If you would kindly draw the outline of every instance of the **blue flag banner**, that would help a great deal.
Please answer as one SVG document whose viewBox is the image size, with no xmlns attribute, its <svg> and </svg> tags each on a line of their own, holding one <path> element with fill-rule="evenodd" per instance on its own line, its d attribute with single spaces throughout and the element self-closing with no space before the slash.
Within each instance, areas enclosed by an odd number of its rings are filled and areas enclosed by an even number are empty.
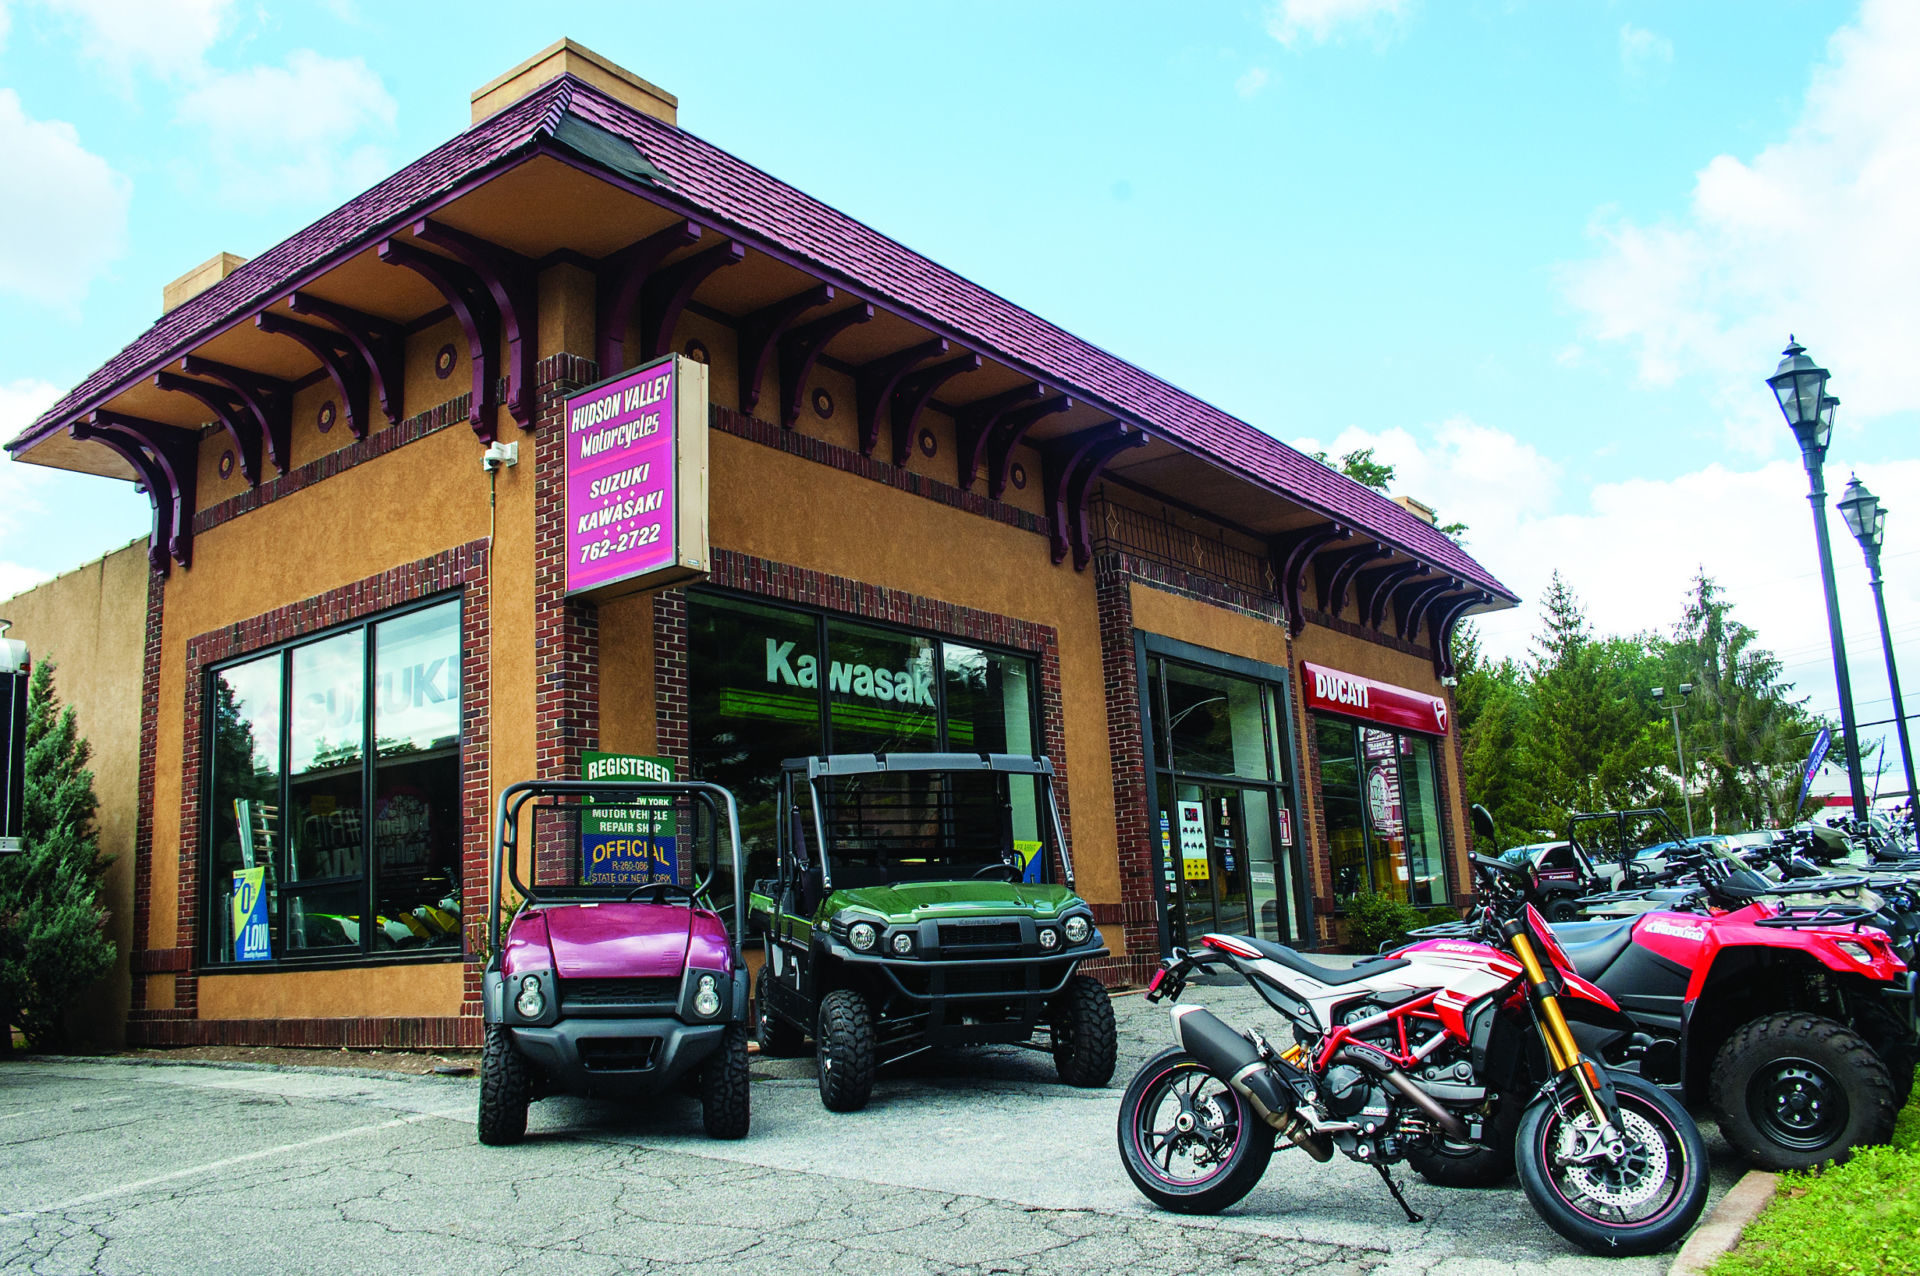
<svg viewBox="0 0 1920 1276">
<path fill-rule="evenodd" d="M 1807 760 L 1796 810 L 1800 804 L 1804 804 L 1814 776 L 1823 762 L 1831 744 L 1831 731 L 1823 727 L 1816 737 Z"/>
</svg>

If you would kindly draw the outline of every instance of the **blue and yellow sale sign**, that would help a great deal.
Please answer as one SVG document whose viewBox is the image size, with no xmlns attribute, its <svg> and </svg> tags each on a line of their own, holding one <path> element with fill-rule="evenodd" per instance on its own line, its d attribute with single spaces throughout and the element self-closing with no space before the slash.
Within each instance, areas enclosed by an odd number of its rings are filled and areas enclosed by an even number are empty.
<svg viewBox="0 0 1920 1276">
<path fill-rule="evenodd" d="M 621 806 L 595 805 L 584 808 L 581 821 L 582 885 L 639 885 L 655 880 L 678 881 L 676 813 L 669 798 L 652 798 Z M 581 771 L 585 780 L 620 779 L 665 783 L 673 780 L 673 760 L 665 757 L 584 752 Z"/>
<path fill-rule="evenodd" d="M 272 955 L 265 883 L 266 867 L 234 870 L 231 902 L 234 943 L 234 960 L 240 962 L 270 960 Z"/>
</svg>

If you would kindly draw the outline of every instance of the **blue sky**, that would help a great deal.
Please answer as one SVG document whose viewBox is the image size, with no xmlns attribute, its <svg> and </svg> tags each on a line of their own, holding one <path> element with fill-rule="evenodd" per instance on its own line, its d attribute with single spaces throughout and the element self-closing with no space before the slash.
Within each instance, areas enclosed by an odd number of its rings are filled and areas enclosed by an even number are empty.
<svg viewBox="0 0 1920 1276">
<path fill-rule="evenodd" d="M 1792 328 L 1833 371 L 1842 406 L 1830 486 L 1855 467 L 1889 504 L 1888 599 L 1912 683 L 1920 678 L 1920 315 L 1920 160 L 1920 6 L 1896 2 L 1648 3 L 1561 0 L 1299 0 L 1227 4 L 567 5 L 564 20 L 523 5 L 404 6 L 355 2 L 246 6 L 226 0 L 0 0 L 0 144 L 26 197 L 0 201 L 0 433 L 15 430 L 154 319 L 161 285 L 218 250 L 252 255 L 465 126 L 471 89 L 565 33 L 680 95 L 682 124 L 1018 302 L 1292 442 L 1374 447 L 1401 467 L 1399 488 L 1470 524 L 1469 548 L 1530 599 L 1562 569 L 1607 630 L 1669 625 L 1696 566 L 1717 574 L 1820 709 L 1834 704 L 1803 478 L 1762 383 Z M 128 487 L 0 462 L 0 595 L 145 533 L 147 506 Z M 1834 522 L 1862 718 L 1889 710 L 1860 556 Z M 1485 625 L 1495 649 L 1522 653 L 1533 616 L 1529 607 Z"/>
</svg>

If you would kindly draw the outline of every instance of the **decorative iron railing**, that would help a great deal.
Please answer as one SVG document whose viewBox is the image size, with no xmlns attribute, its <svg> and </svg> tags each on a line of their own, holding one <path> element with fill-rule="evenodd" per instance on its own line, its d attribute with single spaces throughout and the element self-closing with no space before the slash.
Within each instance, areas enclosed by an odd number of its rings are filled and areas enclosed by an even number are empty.
<svg viewBox="0 0 1920 1276">
<path fill-rule="evenodd" d="M 1278 588 L 1267 556 L 1228 541 L 1225 529 L 1192 525 L 1199 520 L 1176 520 L 1173 516 L 1150 513 L 1111 501 L 1103 494 L 1096 496 L 1088 508 L 1089 529 L 1095 548 L 1107 548 L 1184 572 L 1198 575 L 1258 595 L 1275 596 Z"/>
</svg>

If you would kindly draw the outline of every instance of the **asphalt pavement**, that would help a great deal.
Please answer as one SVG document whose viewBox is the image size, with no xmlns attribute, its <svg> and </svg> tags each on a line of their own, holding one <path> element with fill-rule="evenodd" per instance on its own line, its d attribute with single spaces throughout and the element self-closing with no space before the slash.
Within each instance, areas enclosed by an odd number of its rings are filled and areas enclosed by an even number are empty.
<svg viewBox="0 0 1920 1276">
<path fill-rule="evenodd" d="M 1346 1274 L 1665 1272 L 1667 1257 L 1615 1261 L 1586 1256 L 1541 1224 L 1515 1185 L 1475 1192 L 1435 1189 L 1402 1169 L 1398 1178 L 1424 1222 L 1409 1225 L 1370 1169 L 1337 1158 L 1324 1166 L 1285 1152 L 1241 1206 L 1215 1219 L 1175 1218 L 1140 1198 L 1120 1165 L 1113 1132 L 1120 1090 L 1139 1063 L 1171 1040 L 1165 1013 L 1130 995 L 1117 999 L 1122 1065 L 1110 1089 L 1086 1092 L 1058 1084 L 1047 1056 L 1003 1047 L 926 1056 L 883 1075 L 871 1106 L 857 1114 L 830 1114 L 819 1105 L 811 1060 L 754 1060 L 753 1134 L 730 1144 L 702 1136 L 697 1102 L 677 1095 L 640 1105 L 554 1098 L 534 1105 L 528 1142 L 513 1149 L 482 1148 L 473 1138 L 474 1080 L 329 1071 L 46 1059 L 0 1063 L 0 1272 L 574 1273 L 822 1271 L 980 1273 L 1215 1273 L 1244 1264 L 1265 1272 Z M 1188 994 L 1236 1022 L 1272 1023 L 1243 988 L 1194 988 Z M 1709 1129 L 1716 1201 L 1743 1167 Z"/>
</svg>

